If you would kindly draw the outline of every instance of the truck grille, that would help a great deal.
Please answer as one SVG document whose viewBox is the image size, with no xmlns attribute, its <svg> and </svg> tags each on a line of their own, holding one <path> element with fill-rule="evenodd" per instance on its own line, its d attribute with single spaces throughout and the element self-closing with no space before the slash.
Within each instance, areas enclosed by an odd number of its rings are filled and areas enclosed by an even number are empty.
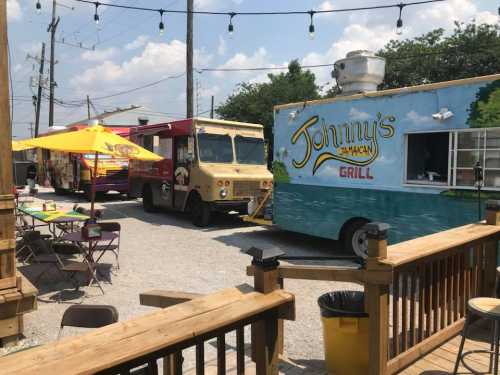
<svg viewBox="0 0 500 375">
<path fill-rule="evenodd" d="M 110 180 L 127 180 L 128 178 L 128 170 L 124 169 L 126 170 L 114 171 L 107 171 L 105 177 Z"/>
<path fill-rule="evenodd" d="M 256 196 L 259 194 L 260 188 L 260 182 L 258 181 L 234 181 L 234 187 L 233 192 L 235 197 L 249 197 Z"/>
</svg>

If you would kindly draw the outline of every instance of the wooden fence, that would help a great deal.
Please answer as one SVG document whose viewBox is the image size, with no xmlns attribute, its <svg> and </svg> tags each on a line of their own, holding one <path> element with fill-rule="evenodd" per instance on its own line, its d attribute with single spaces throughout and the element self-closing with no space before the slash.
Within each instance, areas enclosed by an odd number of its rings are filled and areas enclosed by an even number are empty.
<svg viewBox="0 0 500 375">
<path fill-rule="evenodd" d="M 196 347 L 196 375 L 203 375 L 205 370 L 204 350 L 206 341 L 217 337 L 218 374 L 226 374 L 226 357 L 225 334 L 236 330 L 237 375 L 245 374 L 244 357 L 244 327 L 252 324 L 252 335 L 257 375 L 278 375 L 278 355 L 280 339 L 280 321 L 284 319 L 294 319 L 294 296 L 286 291 L 277 289 L 277 263 L 273 260 L 261 259 L 254 262 L 256 268 L 255 289 L 246 285 L 225 290 L 204 296 L 127 321 L 110 325 L 80 336 L 66 338 L 58 341 L 0 358 L 0 371 L 2 375 L 43 374 L 158 374 L 158 359 L 166 357 L 169 361 L 165 365 L 165 373 L 178 375 L 183 373 L 182 364 L 182 350 L 192 347 Z"/>
</svg>

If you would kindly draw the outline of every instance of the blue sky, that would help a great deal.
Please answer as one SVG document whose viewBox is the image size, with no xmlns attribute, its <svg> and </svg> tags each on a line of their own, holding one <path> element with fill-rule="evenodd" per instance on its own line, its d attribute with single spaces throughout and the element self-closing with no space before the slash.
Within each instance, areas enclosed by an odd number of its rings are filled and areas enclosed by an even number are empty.
<svg viewBox="0 0 500 375">
<path fill-rule="evenodd" d="M 332 63 L 350 50 L 363 49 L 376 50 L 392 39 L 414 37 L 440 26 L 451 31 L 454 21 L 498 22 L 497 10 L 498 2 L 491 0 L 449 0 L 445 2 L 408 7 L 403 11 L 404 33 L 399 37 L 395 32 L 398 9 L 376 10 L 364 12 L 316 15 L 314 19 L 316 33 L 313 41 L 308 38 L 309 15 L 280 16 L 236 17 L 233 21 L 235 31 L 231 39 L 227 32 L 228 17 L 196 15 L 194 23 L 195 68 L 241 68 L 282 66 L 295 57 L 306 65 Z M 95 52 L 56 43 L 56 98 L 67 101 L 101 97 L 144 85 L 166 77 L 185 73 L 185 15 L 164 15 L 166 29 L 163 37 L 158 34 L 159 14 L 100 7 L 100 23 L 97 28 L 93 20 L 94 6 L 70 0 L 59 0 L 57 10 L 61 18 L 56 39 L 89 47 L 95 46 Z M 26 58 L 27 54 L 39 55 L 42 41 L 47 43 L 47 57 L 49 50 L 49 34 L 46 30 L 50 20 L 52 0 L 41 0 L 42 14 L 35 13 L 35 0 L 7 0 L 14 103 L 13 134 L 20 138 L 29 136 L 29 126 L 34 120 L 34 110 L 30 98 L 37 89 L 31 86 L 38 75 L 36 63 Z M 109 119 L 107 123 L 136 124 L 138 116 L 147 115 L 152 123 L 181 118 L 185 116 L 185 76 L 167 80 L 155 86 L 107 99 L 92 101 L 98 111 L 140 104 L 141 109 Z M 195 9 L 225 11 L 253 11 L 329 9 L 396 3 L 392 0 L 195 0 Z M 195 112 L 208 117 L 211 95 L 215 96 L 216 104 L 224 101 L 242 81 L 258 82 L 266 80 L 266 72 L 205 72 L 194 74 L 196 91 Z M 107 0 L 114 3 L 166 9 L 185 9 L 185 0 Z M 55 112 L 55 125 L 64 125 L 84 118 L 88 115 L 86 106 L 67 108 L 57 105 Z M 330 68 L 313 69 L 320 85 L 327 87 L 330 83 Z M 46 130 L 48 121 L 48 101 L 42 100 L 41 131 Z"/>
</svg>

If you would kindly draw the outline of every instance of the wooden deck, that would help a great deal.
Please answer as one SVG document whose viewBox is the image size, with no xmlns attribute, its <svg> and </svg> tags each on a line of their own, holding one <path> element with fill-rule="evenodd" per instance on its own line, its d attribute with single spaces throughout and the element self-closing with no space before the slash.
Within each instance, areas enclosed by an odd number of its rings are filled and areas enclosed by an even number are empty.
<svg viewBox="0 0 500 375">
<path fill-rule="evenodd" d="M 461 339 L 461 335 L 457 335 L 449 340 L 433 351 L 420 359 L 399 373 L 406 375 L 441 375 L 452 374 Z M 485 324 L 480 326 L 476 324 L 472 328 L 465 345 L 464 352 L 470 350 L 484 349 L 489 350 L 489 337 L 490 331 Z M 476 353 L 467 356 L 466 361 L 468 365 L 480 373 L 488 374 L 489 355 L 484 353 Z M 457 374 L 472 374 L 466 369 L 461 365 Z"/>
<path fill-rule="evenodd" d="M 278 364 L 279 374 L 282 375 L 300 375 L 304 374 L 313 375 L 328 375 L 327 371 L 324 369 L 322 361 L 294 361 L 287 358 L 281 358 Z M 236 362 L 236 351 L 232 350 L 226 352 L 226 375 L 237 375 Z M 245 375 L 255 375 L 256 373 L 255 363 L 251 359 L 248 354 L 245 357 Z M 205 375 L 217 375 L 217 360 L 216 359 L 209 361 L 205 364 Z M 193 368 L 183 372 L 187 375 L 195 375 L 197 369 Z"/>
<path fill-rule="evenodd" d="M 461 335 L 457 335 L 430 353 L 420 359 L 398 374 L 403 375 L 445 375 L 452 374 L 461 338 Z M 323 362 L 319 361 L 296 361 L 286 358 L 282 358 L 279 363 L 279 375 L 328 375 Z M 474 325 L 467 341 L 464 351 L 482 349 L 489 349 L 489 330 L 484 326 Z M 466 360 L 469 365 L 480 373 L 488 374 L 489 355 L 482 353 L 477 353 L 467 356 Z M 226 354 L 227 375 L 236 375 L 236 351 L 232 350 Z M 205 372 L 206 375 L 217 375 L 217 360 L 215 359 L 206 363 Z M 247 354 L 245 357 L 246 375 L 255 375 L 255 365 Z M 458 374 L 462 375 L 471 373 L 460 365 Z M 186 370 L 185 374 L 190 375 L 196 375 L 196 368 Z"/>
</svg>

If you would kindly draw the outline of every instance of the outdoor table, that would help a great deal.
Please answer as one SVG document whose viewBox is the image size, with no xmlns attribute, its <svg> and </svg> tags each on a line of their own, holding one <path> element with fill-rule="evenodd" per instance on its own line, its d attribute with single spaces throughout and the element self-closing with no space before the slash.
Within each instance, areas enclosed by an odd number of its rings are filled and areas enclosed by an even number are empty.
<svg viewBox="0 0 500 375">
<path fill-rule="evenodd" d="M 21 205 L 16 209 L 20 212 L 32 218 L 32 228 L 38 227 L 35 224 L 35 219 L 41 221 L 46 225 L 53 236 L 55 242 L 60 241 L 64 234 L 68 233 L 70 230 L 74 230 L 74 223 L 84 222 L 89 219 L 89 216 L 81 214 L 75 211 L 50 210 L 44 211 L 34 207 L 24 207 Z"/>
<path fill-rule="evenodd" d="M 109 247 L 114 239 L 118 238 L 118 235 L 112 232 L 107 232 L 105 231 L 101 232 L 101 237 L 97 239 L 89 239 L 84 237 L 81 230 L 69 233 L 65 233 L 62 237 L 63 240 L 72 242 L 76 244 L 80 250 L 84 259 L 84 262 L 88 265 L 89 271 L 89 286 L 93 285 L 94 280 L 104 294 L 104 291 L 99 282 L 96 275 L 97 269 L 97 265 L 101 257 L 95 260 L 94 254 L 99 243 L 100 242 L 106 242 Z M 83 245 L 88 242 L 88 246 Z M 104 254 L 105 249 L 101 250 Z"/>
</svg>

